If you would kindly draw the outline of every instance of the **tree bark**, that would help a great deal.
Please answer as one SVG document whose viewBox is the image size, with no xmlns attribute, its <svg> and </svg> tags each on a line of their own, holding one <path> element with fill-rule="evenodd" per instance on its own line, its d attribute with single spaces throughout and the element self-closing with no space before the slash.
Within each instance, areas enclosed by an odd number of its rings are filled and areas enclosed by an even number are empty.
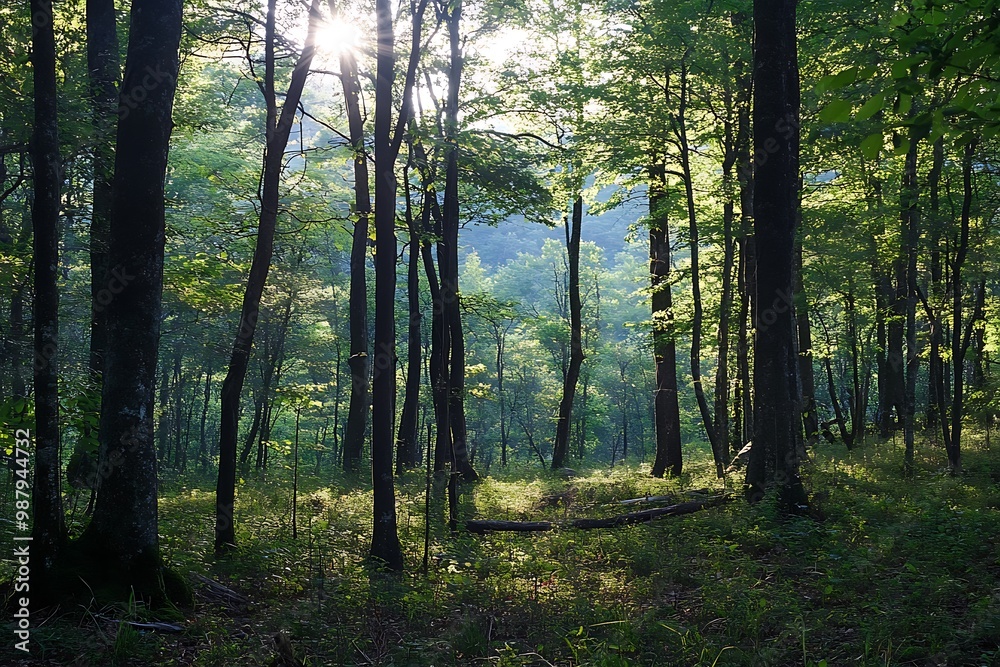
<svg viewBox="0 0 1000 667">
<path fill-rule="evenodd" d="M 234 343 L 228 371 L 221 392 L 220 456 L 216 506 L 215 551 L 224 552 L 235 544 L 234 509 L 236 474 L 236 442 L 238 433 L 239 405 L 258 318 L 261 298 L 270 266 L 279 201 L 279 189 L 285 149 L 314 52 L 316 26 L 318 19 L 318 0 L 313 0 L 310 9 L 308 32 L 303 50 L 294 68 L 284 103 L 278 118 L 274 88 L 274 22 L 275 0 L 269 0 L 265 45 L 266 52 L 265 99 L 268 107 L 262 195 L 256 246 L 241 310 L 239 329 Z"/>
<path fill-rule="evenodd" d="M 916 295 L 913 287 L 916 283 L 917 255 L 919 238 L 917 205 L 919 192 L 917 180 L 917 141 L 914 137 L 906 154 L 901 195 L 901 218 L 905 257 L 900 258 L 900 263 L 904 260 L 901 286 L 897 285 L 897 309 L 901 304 L 905 312 L 906 364 L 899 372 L 901 379 L 905 370 L 901 416 L 903 423 L 905 452 L 904 457 L 904 473 L 908 476 L 913 475 L 915 428 L 915 395 L 916 379 L 919 367 L 919 352 L 917 348 L 915 315 Z"/>
<path fill-rule="evenodd" d="M 179 63 L 178 54 L 181 30 L 181 4 L 179 0 L 134 0 L 131 10 L 130 36 L 119 111 L 113 191 L 109 265 L 117 268 L 123 288 L 107 306 L 107 346 L 104 369 L 100 429 L 99 487 L 93 518 L 80 540 L 92 549 L 90 561 L 111 579 L 141 597 L 163 598 L 164 582 L 158 542 L 157 471 L 153 421 L 160 323 L 164 242 L 164 183 L 172 124 L 171 115 Z"/>
<path fill-rule="evenodd" d="M 815 379 L 813 365 L 813 354 L 808 300 L 805 291 L 803 276 L 802 245 L 801 237 L 797 235 L 795 242 L 794 279 L 796 314 L 796 325 L 798 337 L 798 362 L 802 388 L 802 398 L 801 415 L 806 440 L 811 443 L 815 442 L 819 434 L 819 423 L 815 395 Z M 799 223 L 801 223 L 801 208 L 799 214 Z"/>
<path fill-rule="evenodd" d="M 977 143 L 975 139 L 966 145 L 962 161 L 963 177 L 963 199 L 961 212 L 959 237 L 952 269 L 953 290 L 952 295 L 952 373 L 951 440 L 948 452 L 949 468 L 951 474 L 956 475 L 961 472 L 961 446 L 962 420 L 964 409 L 964 387 L 965 357 L 970 343 L 973 323 L 981 316 L 985 294 L 985 283 L 980 284 L 975 309 L 963 332 L 962 274 L 968 253 L 971 212 L 973 196 L 972 170 Z"/>
<path fill-rule="evenodd" d="M 582 344 L 582 308 L 579 284 L 579 262 L 582 220 L 582 197 L 578 193 L 573 202 L 572 213 L 569 222 L 569 231 L 567 249 L 569 269 L 570 343 L 570 358 L 563 384 L 562 398 L 560 400 L 551 468 L 555 470 L 564 466 L 568 455 L 569 433 L 571 423 L 573 402 L 582 363 L 584 359 Z"/>
<path fill-rule="evenodd" d="M 448 393 L 452 451 L 456 471 L 467 481 L 475 481 L 479 477 L 469 461 L 467 445 L 467 429 L 464 405 L 465 383 L 465 346 L 461 315 L 458 267 L 459 201 L 458 184 L 459 179 L 458 166 L 459 157 L 458 130 L 459 92 L 465 59 L 461 52 L 460 27 L 463 10 L 461 0 L 456 0 L 447 19 L 450 49 L 450 63 L 448 77 L 448 94 L 445 112 L 446 171 L 442 226 L 442 242 L 439 246 L 441 288 L 450 348 Z"/>
<path fill-rule="evenodd" d="M 58 230 L 62 169 L 59 151 L 55 41 L 51 3 L 44 0 L 30 0 L 30 7 L 33 23 L 31 59 L 34 75 L 34 123 L 31 146 L 34 194 L 32 208 L 34 292 L 33 305 L 34 335 L 34 354 L 33 371 L 35 427 L 33 435 L 35 451 L 32 496 L 32 564 L 38 563 L 34 578 L 46 594 L 47 579 L 61 555 L 66 537 L 61 494 L 61 478 L 58 379 L 59 350 L 58 345 L 58 319 L 59 297 L 57 283 L 59 264 L 58 248 L 59 236 Z M 17 445 L 26 451 L 30 449 L 31 437 L 19 431 Z"/>
<path fill-rule="evenodd" d="M 375 320 L 372 433 L 373 529 L 369 557 L 377 565 L 395 571 L 403 570 L 403 558 L 398 537 L 392 465 L 393 443 L 392 423 L 395 388 L 395 303 L 396 273 L 395 198 L 397 185 L 394 172 L 395 154 L 391 144 L 392 87 L 395 76 L 395 61 L 392 12 L 389 0 L 376 0 L 377 36 L 377 76 L 376 80 L 374 144 L 375 156 Z"/>
<path fill-rule="evenodd" d="M 200 421 L 199 436 L 199 463 L 204 470 L 208 465 L 208 447 L 206 433 L 206 427 L 211 395 L 211 386 L 213 371 L 210 364 L 205 376 L 205 386 L 203 396 L 203 406 Z"/>
<path fill-rule="evenodd" d="M 89 237 L 91 269 L 91 295 L 92 305 L 90 329 L 89 367 L 91 390 L 97 398 L 100 394 L 105 346 L 106 320 L 105 303 L 112 295 L 108 287 L 108 237 L 111 223 L 112 185 L 114 174 L 114 139 L 118 96 L 117 85 L 120 75 L 119 50 L 114 0 L 86 0 L 87 57 L 92 123 L 94 130 L 92 169 L 93 175 L 91 220 Z"/>
<path fill-rule="evenodd" d="M 672 476 L 679 476 L 682 471 L 682 459 L 676 361 L 676 345 L 673 334 L 672 291 L 670 283 L 670 271 L 671 265 L 669 227 L 666 211 L 666 200 L 664 170 L 662 165 L 650 165 L 649 200 L 650 228 L 650 270 L 652 294 L 653 348 L 656 387 L 654 402 L 654 412 L 656 451 L 651 473 L 656 477 L 662 477 L 668 470 Z"/>
<path fill-rule="evenodd" d="M 754 146 L 757 165 L 754 186 L 754 227 L 758 253 L 755 310 L 757 318 L 754 357 L 755 430 L 746 476 L 747 496 L 751 502 L 759 501 L 769 487 L 777 486 L 779 507 L 786 511 L 796 511 L 808 501 L 798 473 L 798 459 L 801 448 L 800 395 L 796 350 L 792 275 L 799 190 L 799 86 L 795 25 L 795 0 L 755 0 L 754 99 Z"/>
<path fill-rule="evenodd" d="M 686 57 L 681 60 L 680 94 L 675 131 L 681 154 L 681 168 L 684 185 L 688 224 L 691 271 L 693 315 L 692 319 L 692 337 L 690 349 L 690 363 L 693 387 L 706 434 L 710 442 L 716 467 L 717 476 L 722 479 L 727 462 L 727 453 L 721 448 L 721 440 L 714 427 L 714 419 L 705 394 L 701 374 L 701 342 L 703 318 L 703 306 L 701 294 L 699 256 L 699 239 L 693 185 L 693 177 L 690 162 L 690 147 L 687 134 L 687 120 L 686 115 L 689 97 L 688 65 Z"/>
<path fill-rule="evenodd" d="M 397 452 L 396 471 L 398 475 L 406 469 L 415 468 L 419 462 L 416 457 L 418 432 L 417 428 L 420 386 L 421 360 L 421 315 L 419 291 L 420 238 L 412 217 L 412 210 L 408 179 L 404 177 L 406 213 L 409 235 L 410 251 L 407 278 L 408 325 L 407 334 L 407 363 L 404 402 L 397 438 Z"/>
<path fill-rule="evenodd" d="M 350 336 L 350 353 L 348 364 L 351 374 L 351 388 L 347 422 L 343 445 L 343 463 L 345 472 L 356 471 L 360 465 L 371 400 L 369 390 L 368 327 L 368 302 L 366 264 L 371 208 L 368 161 L 364 146 L 364 125 L 359 102 L 360 87 L 356 61 L 349 49 L 343 49 L 340 56 L 341 78 L 347 111 L 350 140 L 354 156 L 355 215 L 350 264 L 349 320 Z"/>
</svg>

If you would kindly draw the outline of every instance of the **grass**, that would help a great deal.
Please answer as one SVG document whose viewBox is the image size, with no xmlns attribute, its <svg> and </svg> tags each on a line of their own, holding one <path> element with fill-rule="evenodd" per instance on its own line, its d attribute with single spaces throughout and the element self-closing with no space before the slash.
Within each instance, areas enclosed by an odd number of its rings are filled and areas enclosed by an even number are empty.
<svg viewBox="0 0 1000 667">
<path fill-rule="evenodd" d="M 310 665 L 803 665 L 1000 665 L 1000 465 L 989 451 L 968 451 L 965 474 L 954 479 L 943 472 L 944 453 L 927 442 L 918 447 L 918 472 L 912 481 L 901 480 L 902 449 L 886 442 L 851 451 L 826 443 L 819 445 L 803 475 L 826 519 L 780 518 L 765 504 L 749 508 L 741 500 L 691 515 L 612 530 L 557 530 L 540 534 L 450 535 L 443 523 L 444 499 L 439 490 L 432 499 L 431 567 L 426 578 L 421 573 L 424 510 L 423 479 L 418 472 L 402 477 L 398 491 L 400 532 L 409 571 L 400 578 L 370 573 L 363 564 L 370 534 L 369 495 L 362 480 L 304 478 L 299 507 L 299 540 L 291 539 L 291 485 L 273 480 L 249 481 L 238 489 L 238 553 L 219 563 L 211 555 L 214 500 L 210 482 L 164 483 L 160 508 L 163 558 L 181 573 L 210 576 L 253 600 L 249 606 L 229 606 L 200 592 L 195 610 L 183 610 L 183 634 L 144 632 L 105 619 L 154 619 L 158 614 L 130 605 L 101 609 L 58 609 L 33 631 L 31 659 L 0 645 L 0 665 L 149 665 L 248 666 L 272 664 L 274 633 L 286 631 L 298 657 Z M 645 468 L 585 469 L 573 480 L 551 478 L 520 468 L 463 488 L 461 518 L 551 519 L 619 513 L 613 501 L 647 494 L 682 494 L 701 487 L 719 491 L 706 450 L 699 453 L 680 480 L 649 479 Z M 577 490 L 570 506 L 541 500 L 572 485 Z"/>
</svg>

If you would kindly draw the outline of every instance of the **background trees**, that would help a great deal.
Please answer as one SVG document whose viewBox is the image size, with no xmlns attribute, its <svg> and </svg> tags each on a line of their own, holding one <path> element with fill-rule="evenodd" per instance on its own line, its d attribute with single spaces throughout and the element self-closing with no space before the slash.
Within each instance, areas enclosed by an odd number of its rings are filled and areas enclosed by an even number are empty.
<svg viewBox="0 0 1000 667">
<path fill-rule="evenodd" d="M 942 444 L 941 463 L 959 474 L 963 449 L 991 432 L 995 363 L 997 177 L 995 2 L 876 4 L 859 19 L 853 7 L 785 4 L 753 18 L 750 4 L 428 1 L 401 7 L 360 3 L 189 8 L 173 106 L 166 94 L 166 52 L 156 51 L 116 91 L 118 42 L 134 45 L 112 6 L 89 2 L 87 24 L 56 14 L 52 42 L 24 20 L 10 29 L 12 50 L 0 57 L 0 276 L 3 414 L 38 422 L 38 535 L 55 552 L 62 532 L 60 500 L 86 507 L 66 525 L 70 535 L 143 525 L 142 548 L 155 553 L 155 484 L 217 481 L 217 545 L 238 543 L 240 527 L 232 521 L 241 483 L 273 479 L 279 487 L 307 453 L 317 480 L 373 467 L 373 556 L 401 568 L 405 542 L 397 548 L 394 479 L 433 453 L 432 466 L 450 475 L 450 520 L 464 513 L 458 477 L 468 482 L 499 468 L 650 465 L 650 473 L 677 477 L 711 457 L 711 467 L 727 484 L 730 457 L 752 439 L 758 446 L 750 468 L 751 487 L 776 481 L 821 433 L 849 448 L 902 432 L 901 465 L 914 472 L 923 448 Z M 134 487 L 106 472 L 120 438 L 137 442 Z M 110 130 L 158 142 L 113 149 Z M 25 381 L 34 356 L 58 346 L 58 363 L 35 363 L 33 388 Z M 21 89 L 35 91 L 33 119 L 18 101 Z M 135 336 L 113 351 L 107 336 Z"/>
</svg>

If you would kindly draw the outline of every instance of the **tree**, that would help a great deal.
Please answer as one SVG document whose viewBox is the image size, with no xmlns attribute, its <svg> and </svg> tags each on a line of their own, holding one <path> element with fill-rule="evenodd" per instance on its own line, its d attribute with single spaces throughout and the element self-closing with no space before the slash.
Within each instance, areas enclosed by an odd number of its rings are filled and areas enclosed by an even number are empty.
<svg viewBox="0 0 1000 667">
<path fill-rule="evenodd" d="M 119 584 L 121 595 L 130 591 L 161 601 L 164 595 L 164 572 L 159 553 L 156 456 L 153 421 L 160 324 L 164 247 L 164 182 L 172 123 L 171 114 L 176 83 L 181 25 L 180 0 L 135 0 L 131 10 L 130 33 L 119 111 L 113 188 L 109 264 L 123 287 L 107 306 L 107 349 L 104 368 L 100 426 L 99 487 L 93 518 L 79 541 L 89 567 L 95 568 L 96 578 Z"/>
<path fill-rule="evenodd" d="M 34 122 L 31 150 L 34 192 L 31 214 L 33 235 L 34 291 L 34 352 L 33 375 L 35 402 L 35 470 L 32 503 L 34 514 L 32 530 L 34 562 L 40 562 L 38 576 L 44 587 L 60 556 L 66 536 L 62 507 L 61 484 L 58 373 L 58 326 L 59 295 L 57 286 L 60 196 L 62 169 L 60 159 L 57 108 L 56 59 L 52 4 L 43 0 L 31 0 L 30 5 L 33 26 L 32 37 L 32 63 L 34 71 Z"/>
<path fill-rule="evenodd" d="M 376 241 L 375 254 L 375 321 L 372 432 L 373 530 L 369 556 L 374 563 L 394 571 L 403 570 L 403 558 L 398 536 L 392 462 L 396 356 L 395 307 L 397 243 L 395 228 L 397 183 L 395 173 L 395 163 L 411 113 L 411 96 L 419 57 L 422 21 L 427 1 L 411 2 L 412 32 L 408 66 L 405 73 L 402 108 L 396 121 L 392 122 L 393 100 L 392 88 L 395 75 L 396 61 L 391 7 L 388 0 L 376 0 L 377 37 L 377 62 L 375 104 L 375 207 L 374 218 Z"/>
<path fill-rule="evenodd" d="M 653 353 L 655 366 L 656 387 L 654 401 L 654 412 L 656 452 L 651 472 L 653 476 L 662 477 L 668 470 L 674 477 L 682 473 L 682 458 L 676 363 L 676 345 L 673 329 L 673 316 L 672 289 L 670 281 L 670 246 L 669 227 L 666 211 L 665 172 L 663 165 L 651 165 L 649 169 L 650 184 L 649 197 L 650 225 L 650 275 L 652 294 Z"/>
<path fill-rule="evenodd" d="M 235 544 L 234 513 L 236 475 L 236 454 L 240 400 L 258 318 L 261 298 L 270 267 L 279 202 L 279 190 L 285 150 L 315 50 L 316 25 L 319 19 L 319 0 L 313 0 L 309 10 L 309 27 L 305 43 L 293 70 L 290 83 L 279 117 L 275 92 L 275 0 L 269 0 L 265 40 L 265 78 L 261 85 L 267 107 L 266 144 L 257 243 L 243 301 L 238 331 L 234 342 L 228 371 L 222 387 L 221 399 L 220 456 L 216 505 L 215 550 L 221 553 Z"/>
<path fill-rule="evenodd" d="M 754 229 L 757 245 L 756 331 L 753 382 L 755 398 L 754 437 L 746 476 L 747 498 L 752 502 L 760 501 L 768 487 L 777 486 L 779 505 L 789 511 L 806 504 L 806 494 L 797 470 L 802 438 L 794 311 L 792 301 L 795 227 L 797 220 L 799 185 L 799 85 L 795 25 L 796 0 L 755 0 L 754 85 L 753 129 L 756 166 L 754 193 Z"/>
<path fill-rule="evenodd" d="M 355 219 L 351 247 L 349 309 L 350 353 L 348 360 L 351 376 L 350 401 L 344 443 L 343 467 L 346 472 L 356 471 L 360 464 L 371 402 L 369 390 L 368 335 L 368 300 L 366 262 L 369 239 L 369 220 L 372 212 L 368 165 L 369 159 L 364 146 L 364 125 L 359 96 L 361 91 L 356 60 L 352 50 L 345 48 L 340 51 L 340 74 L 348 119 L 349 137 L 353 155 L 355 201 L 354 210 Z M 328 0 L 332 14 L 336 16 L 332 0 Z"/>
</svg>

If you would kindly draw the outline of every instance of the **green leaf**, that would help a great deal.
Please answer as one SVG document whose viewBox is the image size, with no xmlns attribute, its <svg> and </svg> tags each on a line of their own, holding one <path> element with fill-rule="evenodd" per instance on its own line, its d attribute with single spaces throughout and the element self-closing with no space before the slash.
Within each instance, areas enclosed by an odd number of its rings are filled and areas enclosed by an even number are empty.
<svg viewBox="0 0 1000 667">
<path fill-rule="evenodd" d="M 859 121 L 863 121 L 868 119 L 884 108 L 885 102 L 885 92 L 878 94 L 867 100 L 855 114 L 855 119 Z"/>
<path fill-rule="evenodd" d="M 898 156 L 905 155 L 909 151 L 910 147 L 910 140 L 907 138 L 902 138 L 894 141 L 894 155 Z"/>
<path fill-rule="evenodd" d="M 897 97 L 895 102 L 894 109 L 899 115 L 904 116 L 909 112 L 912 107 L 912 95 L 906 93 L 900 92 Z"/>
<path fill-rule="evenodd" d="M 843 122 L 849 119 L 853 104 L 848 100 L 836 99 L 828 103 L 819 114 L 819 118 L 825 122 Z"/>
<path fill-rule="evenodd" d="M 866 159 L 873 160 L 877 158 L 884 144 L 884 138 L 882 133 L 878 132 L 867 137 L 860 143 L 860 150 Z"/>
<path fill-rule="evenodd" d="M 817 92 L 821 93 L 840 89 L 853 83 L 857 80 L 859 68 L 854 66 L 840 72 L 822 77 L 816 87 Z"/>
</svg>

